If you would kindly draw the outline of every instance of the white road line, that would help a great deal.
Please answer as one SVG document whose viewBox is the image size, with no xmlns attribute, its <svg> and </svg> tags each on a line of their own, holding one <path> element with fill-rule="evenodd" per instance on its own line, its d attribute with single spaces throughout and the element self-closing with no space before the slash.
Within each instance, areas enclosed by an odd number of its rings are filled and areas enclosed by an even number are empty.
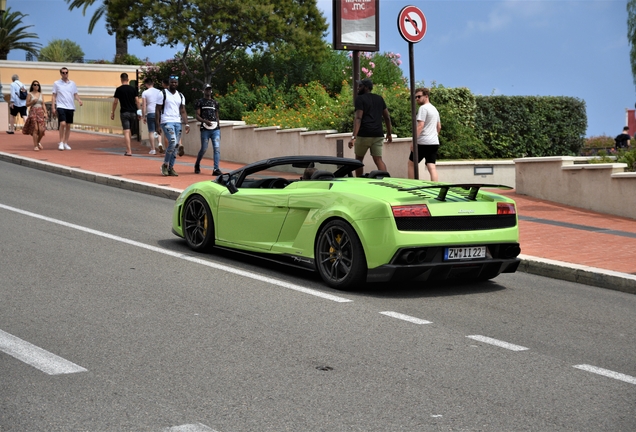
<svg viewBox="0 0 636 432">
<path fill-rule="evenodd" d="M 432 322 L 417 318 L 407 315 L 395 312 L 389 311 L 384 311 L 379 313 L 390 317 L 391 317 L 403 320 L 413 323 L 418 324 L 428 324 L 432 323 Z"/>
<path fill-rule="evenodd" d="M 631 376 L 605 369 L 600 368 L 586 364 L 582 364 L 573 366 L 574 367 L 586 371 L 607 377 L 619 380 L 628 383 L 636 385 L 636 377 Z"/>
<path fill-rule="evenodd" d="M 217 432 L 217 431 L 205 425 L 200 423 L 194 424 L 188 424 L 177 426 L 171 427 L 163 430 L 165 432 Z"/>
<path fill-rule="evenodd" d="M 21 339 L 10 334 L 0 330 L 0 351 L 1 351 L 50 375 L 69 374 L 88 371 L 88 370 Z"/>
<path fill-rule="evenodd" d="M 285 288 L 333 301 L 342 303 L 347 302 L 351 302 L 352 300 L 311 289 L 254 273 L 215 263 L 180 253 L 171 251 L 114 235 L 92 229 L 30 212 L 6 205 L 0 204 L 0 208 L 67 227 L 99 236 L 148 250 L 195 263 L 230 273 L 279 286 Z"/>
<path fill-rule="evenodd" d="M 528 348 L 522 346 L 516 345 L 495 339 L 488 337 L 480 335 L 471 335 L 466 337 L 485 343 L 497 346 L 514 351 L 521 351 L 528 350 Z"/>
</svg>

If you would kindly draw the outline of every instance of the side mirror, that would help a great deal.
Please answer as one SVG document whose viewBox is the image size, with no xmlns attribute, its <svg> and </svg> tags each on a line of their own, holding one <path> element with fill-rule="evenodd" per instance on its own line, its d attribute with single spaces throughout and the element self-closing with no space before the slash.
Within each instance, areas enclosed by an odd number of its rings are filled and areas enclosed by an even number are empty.
<svg viewBox="0 0 636 432">
<path fill-rule="evenodd" d="M 225 173 L 220 176 L 219 177 L 218 182 L 223 185 L 225 185 L 228 190 L 231 194 L 234 194 L 238 192 L 238 189 L 234 183 L 234 182 L 230 181 L 230 174 Z"/>
</svg>

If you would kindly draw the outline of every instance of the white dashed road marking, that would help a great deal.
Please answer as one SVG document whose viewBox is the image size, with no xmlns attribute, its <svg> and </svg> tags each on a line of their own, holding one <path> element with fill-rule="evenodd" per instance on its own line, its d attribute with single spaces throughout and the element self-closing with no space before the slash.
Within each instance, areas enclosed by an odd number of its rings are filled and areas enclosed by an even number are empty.
<svg viewBox="0 0 636 432">
<path fill-rule="evenodd" d="M 521 351 L 528 350 L 528 348 L 522 346 L 516 345 L 495 339 L 488 337 L 480 335 L 471 335 L 466 337 L 485 343 L 493 345 L 514 351 Z"/>
<path fill-rule="evenodd" d="M 170 428 L 164 429 L 164 432 L 217 432 L 217 431 L 205 425 L 200 423 L 194 424 L 188 424 L 179 426 L 175 426 Z"/>
<path fill-rule="evenodd" d="M 10 334 L 0 330 L 0 350 L 13 357 L 38 369 L 47 374 L 52 375 L 68 374 L 88 371 L 86 369 L 47 351 L 21 339 Z"/>
<path fill-rule="evenodd" d="M 429 324 L 432 322 L 417 318 L 407 315 L 395 312 L 389 311 L 383 311 L 385 312 L 380 312 L 380 314 L 407 321 L 412 323 L 419 324 Z"/>
<path fill-rule="evenodd" d="M 636 385 L 636 377 L 634 377 L 624 374 L 605 369 L 600 368 L 586 364 L 582 364 L 573 366 L 574 367 L 586 371 L 625 382 Z"/>
<path fill-rule="evenodd" d="M 189 255 L 171 251 L 132 240 L 88 228 L 19 209 L 17 208 L 0 204 L 0 208 L 67 227 L 99 236 L 155 252 L 192 262 L 219 270 L 286 288 L 325 299 L 342 303 L 347 302 L 351 302 L 352 300 L 344 298 L 279 280 L 254 273 L 197 258 Z"/>
</svg>

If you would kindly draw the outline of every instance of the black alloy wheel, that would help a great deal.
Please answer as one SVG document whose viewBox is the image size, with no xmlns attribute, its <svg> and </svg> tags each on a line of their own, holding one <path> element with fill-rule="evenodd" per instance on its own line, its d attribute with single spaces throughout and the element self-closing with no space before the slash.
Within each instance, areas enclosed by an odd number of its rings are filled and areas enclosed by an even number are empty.
<svg viewBox="0 0 636 432">
<path fill-rule="evenodd" d="M 344 290 L 357 287 L 366 281 L 367 269 L 366 259 L 362 245 L 354 229 L 345 221 L 336 219 L 328 222 L 319 232 L 315 245 L 315 259 L 317 270 L 326 284 L 333 288 Z"/>
<path fill-rule="evenodd" d="M 183 217 L 183 231 L 184 237 L 189 247 L 195 251 L 208 251 L 214 244 L 214 225 L 210 208 L 205 199 L 198 194 L 189 198 L 184 206 Z"/>
</svg>

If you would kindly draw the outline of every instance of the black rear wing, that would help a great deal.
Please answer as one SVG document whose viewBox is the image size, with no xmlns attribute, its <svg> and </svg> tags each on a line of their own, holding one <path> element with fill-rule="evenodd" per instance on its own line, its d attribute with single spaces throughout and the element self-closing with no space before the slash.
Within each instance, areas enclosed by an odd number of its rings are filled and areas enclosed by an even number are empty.
<svg viewBox="0 0 636 432">
<path fill-rule="evenodd" d="M 459 184 L 437 184 L 407 188 L 400 188 L 399 191 L 413 191 L 425 189 L 441 189 L 436 199 L 440 201 L 445 201 L 447 193 L 451 189 L 462 189 L 460 193 L 465 196 L 470 200 L 475 200 L 480 189 L 481 188 L 492 188 L 508 190 L 511 190 L 515 188 L 506 185 L 486 184 L 457 183 Z M 465 191 L 469 191 L 467 194 L 461 193 Z"/>
</svg>

